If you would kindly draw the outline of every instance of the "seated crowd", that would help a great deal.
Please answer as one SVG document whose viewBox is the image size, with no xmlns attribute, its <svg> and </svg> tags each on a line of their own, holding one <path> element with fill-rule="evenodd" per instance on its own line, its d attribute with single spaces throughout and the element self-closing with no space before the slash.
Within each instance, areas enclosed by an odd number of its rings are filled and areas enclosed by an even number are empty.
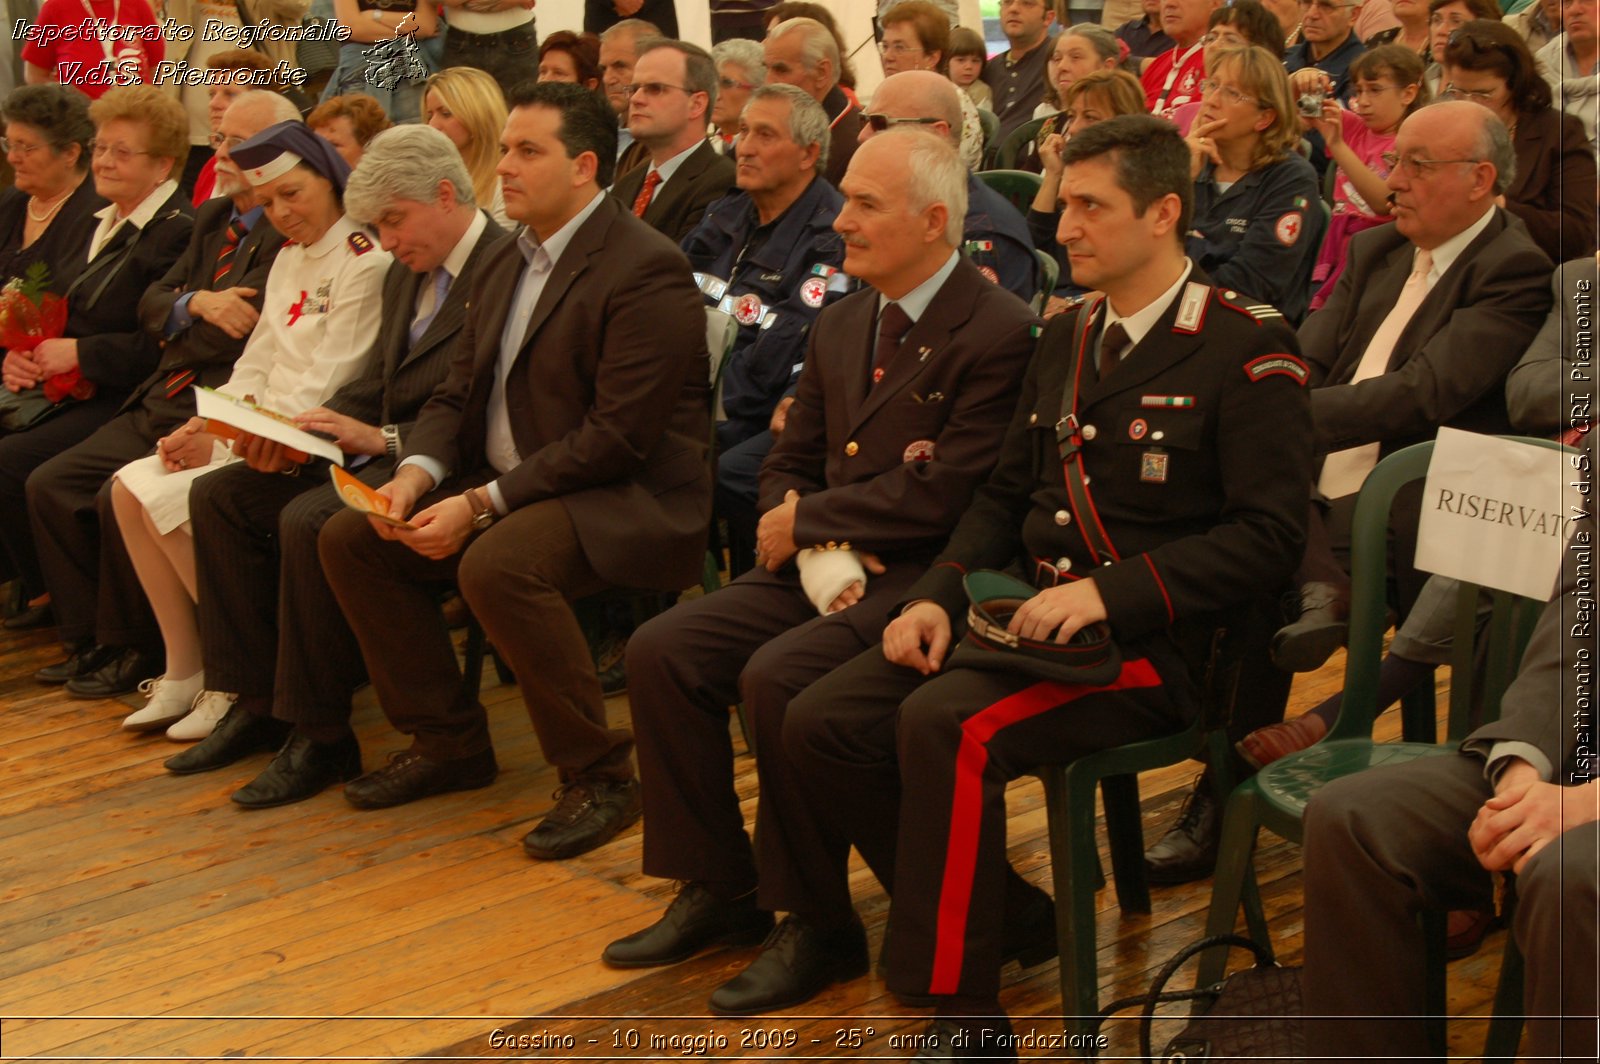
<svg viewBox="0 0 1600 1064">
<path fill-rule="evenodd" d="M 753 1015 L 793 1007 L 873 966 L 846 872 L 853 846 L 892 900 L 880 970 L 896 996 L 934 1010 L 924 1060 L 997 1053 L 1004 965 L 1056 955 L 1054 903 L 1007 863 L 1005 785 L 1020 775 L 1187 726 L 1216 667 L 1240 670 L 1229 733 L 1237 764 L 1208 767 L 1145 865 L 1156 884 L 1204 879 L 1216 863 L 1223 778 L 1255 770 L 1326 735 L 1340 697 L 1284 722 L 1293 674 L 1320 668 L 1345 638 L 1354 500 L 1377 460 L 1446 428 L 1553 436 L 1570 427 L 1574 299 L 1596 285 L 1596 0 L 1537 0 L 1506 20 L 1489 0 L 1153 0 L 1057 33 L 1047 0 L 1002 0 L 1006 50 L 987 60 L 947 3 L 880 4 L 881 83 L 858 96 L 846 41 L 823 4 L 713 4 L 714 50 L 680 40 L 670 1 L 535 39 L 532 5 L 333 4 L 350 34 L 318 100 L 272 78 L 268 51 L 216 48 L 195 57 L 217 75 L 202 92 L 96 81 L 63 49 L 23 48 L 27 83 L 0 101 L 12 186 L 0 194 L 0 273 L 8 299 L 65 304 L 52 336 L 9 337 L 0 372 L 0 562 L 6 629 L 54 627 L 64 653 L 35 675 L 81 699 L 144 697 L 121 727 L 187 744 L 164 767 L 188 776 L 271 753 L 232 801 L 249 810 L 305 801 L 336 785 L 362 810 L 492 785 L 499 769 L 477 684 L 464 679 L 446 617 L 453 589 L 510 671 L 560 790 L 522 846 L 545 861 L 593 851 L 645 816 L 643 871 L 685 884 L 658 920 L 604 948 L 606 965 L 670 966 L 713 946 L 762 947 L 708 998 L 716 1015 Z M 1452 909 L 1453 944 L 1473 946 L 1495 914 L 1491 874 L 1519 873 L 1515 937 L 1529 959 L 1528 1013 L 1591 1021 L 1529 1023 L 1532 1052 L 1593 1058 L 1596 804 L 1556 726 L 1573 653 L 1550 607 L 1503 711 L 1451 757 L 1359 776 L 1312 801 L 1305 840 L 1306 1005 L 1331 1053 L 1389 1058 L 1424 1053 L 1420 908 Z M 1396 635 L 1379 677 L 1385 704 L 1428 682 L 1454 632 L 1455 589 L 1413 567 L 1420 503 L 1411 497 L 1391 514 Z M 668 604 L 625 637 L 631 729 L 609 723 L 596 637 L 577 603 L 611 592 Z M 197 388 L 274 413 L 330 444 L 373 501 L 359 511 L 321 457 L 197 414 Z M 350 725 L 353 694 L 366 682 L 405 748 L 370 766 Z M 761 794 L 751 834 L 735 793 L 729 707 L 742 706 Z M 364 75 L 367 49 L 398 38 L 418 47 L 417 67 L 379 87 Z M 727 586 L 676 601 L 705 571 L 710 547 Z M 983 569 L 1020 576 L 1022 591 L 984 592 Z M 129 60 L 143 82 L 166 57 L 158 43 Z"/>
</svg>

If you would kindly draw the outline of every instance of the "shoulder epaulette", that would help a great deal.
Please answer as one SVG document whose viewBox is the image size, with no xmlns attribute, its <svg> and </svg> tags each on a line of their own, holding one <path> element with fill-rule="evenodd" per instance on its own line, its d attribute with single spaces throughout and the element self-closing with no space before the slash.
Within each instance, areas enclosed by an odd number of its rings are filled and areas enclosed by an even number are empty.
<svg viewBox="0 0 1600 1064">
<path fill-rule="evenodd" d="M 1271 320 L 1283 320 L 1283 314 L 1276 308 L 1267 304 L 1248 304 L 1240 294 L 1233 290 L 1215 289 L 1217 302 L 1231 310 L 1249 317 L 1258 324 Z"/>
<path fill-rule="evenodd" d="M 356 255 L 362 255 L 374 249 L 374 243 L 362 232 L 353 232 L 347 238 L 347 244 Z"/>
</svg>

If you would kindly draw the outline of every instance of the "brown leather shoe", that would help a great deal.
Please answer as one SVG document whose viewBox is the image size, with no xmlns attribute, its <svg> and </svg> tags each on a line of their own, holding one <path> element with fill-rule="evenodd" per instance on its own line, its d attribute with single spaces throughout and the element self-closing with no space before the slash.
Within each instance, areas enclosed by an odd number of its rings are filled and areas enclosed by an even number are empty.
<svg viewBox="0 0 1600 1064">
<path fill-rule="evenodd" d="M 1307 749 L 1327 735 L 1328 725 L 1319 714 L 1307 713 L 1297 718 L 1256 729 L 1235 744 L 1235 750 L 1245 762 L 1258 771 L 1268 764 L 1289 754 Z"/>
<path fill-rule="evenodd" d="M 375 809 L 395 806 L 442 793 L 486 787 L 495 781 L 498 769 L 493 750 L 489 749 L 470 757 L 448 760 L 435 760 L 413 749 L 391 753 L 389 763 L 348 783 L 344 789 L 345 798 L 357 808 Z"/>
<path fill-rule="evenodd" d="M 642 799 L 638 779 L 618 780 L 599 778 L 580 778 L 565 785 L 556 792 L 557 804 L 523 840 L 524 851 L 531 857 L 547 860 L 573 857 L 599 847 L 642 816 Z"/>
</svg>

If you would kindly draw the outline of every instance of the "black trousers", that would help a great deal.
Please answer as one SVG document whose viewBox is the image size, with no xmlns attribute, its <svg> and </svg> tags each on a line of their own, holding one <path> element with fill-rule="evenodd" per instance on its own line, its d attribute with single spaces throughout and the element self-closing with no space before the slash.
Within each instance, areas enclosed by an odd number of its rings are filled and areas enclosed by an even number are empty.
<svg viewBox="0 0 1600 1064">
<path fill-rule="evenodd" d="M 5 514 L 5 540 L 14 554 L 20 554 L 24 537 L 30 552 L 35 549 L 44 587 L 50 591 L 61 639 L 68 645 L 97 638 L 101 643 L 158 649 L 162 646 L 158 626 L 125 549 L 109 501 L 109 478 L 126 464 L 151 453 L 157 440 L 181 421 L 140 406 L 99 425 L 92 432 L 56 446 L 35 466 L 26 481 L 26 507 L 19 492 L 13 509 L 10 476 L 6 477 L 0 512 Z M 25 530 L 13 526 L 14 517 L 26 513 L 32 525 Z M 22 436 L 6 438 L 21 440 L 50 427 L 51 422 Z"/>
<path fill-rule="evenodd" d="M 318 554 L 318 535 L 327 520 L 344 508 L 328 479 L 325 464 L 317 461 L 296 477 L 260 473 L 240 463 L 225 467 L 195 481 L 190 494 L 190 511 L 196 544 L 200 631 L 208 686 L 246 696 L 269 696 L 273 716 L 294 723 L 320 742 L 335 739 L 348 730 L 351 694 L 367 678 L 359 647 L 330 588 Z M 392 479 L 393 461 L 383 457 L 354 471 L 361 481 L 376 487 Z"/>
<path fill-rule="evenodd" d="M 882 575 L 869 578 L 864 599 L 846 610 L 823 617 L 806 597 L 794 570 L 775 574 L 756 568 L 715 593 L 682 603 L 639 628 L 628 642 L 627 659 L 632 716 L 646 816 L 643 868 L 651 876 L 718 883 L 733 892 L 756 885 L 756 873 L 734 784 L 728 708 L 738 701 L 746 706 L 760 783 L 757 834 L 783 840 L 805 823 L 792 824 L 786 814 L 797 805 L 796 783 L 782 742 L 783 719 L 791 699 L 812 682 L 879 641 L 890 611 L 922 570 L 918 564 L 898 564 Z M 768 897 L 763 875 L 761 901 L 766 907 L 811 912 L 814 907 Z M 780 849 L 810 849 L 815 843 L 804 838 Z"/>
<path fill-rule="evenodd" d="M 757 835 L 763 886 L 784 897 L 819 897 L 848 903 L 846 859 L 853 844 L 893 896 L 884 956 L 887 986 L 898 994 L 994 998 L 997 994 L 1007 885 L 1005 784 L 1043 764 L 1064 763 L 1091 752 L 1180 730 L 1192 703 L 1181 669 L 1166 668 L 1170 684 L 1146 657 L 1126 660 L 1120 678 L 1100 688 L 1037 681 L 1021 674 L 949 668 L 928 678 L 886 661 L 876 646 L 811 686 L 790 704 L 782 739 L 805 804 L 788 815 L 808 821 L 808 831 L 788 836 L 824 840 L 810 852 L 773 853 L 777 838 Z"/>
</svg>

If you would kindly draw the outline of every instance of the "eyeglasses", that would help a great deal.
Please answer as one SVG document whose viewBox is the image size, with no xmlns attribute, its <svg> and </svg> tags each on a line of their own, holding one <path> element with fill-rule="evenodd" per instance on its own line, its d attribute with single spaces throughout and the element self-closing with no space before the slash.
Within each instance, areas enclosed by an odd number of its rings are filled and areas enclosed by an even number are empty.
<svg viewBox="0 0 1600 1064">
<path fill-rule="evenodd" d="M 1472 19 L 1461 15 L 1453 13 L 1448 15 L 1441 13 L 1434 13 L 1429 20 L 1429 25 L 1433 27 L 1448 26 L 1453 29 L 1461 26 Z"/>
<path fill-rule="evenodd" d="M 1501 90 L 1497 88 L 1493 89 L 1467 89 L 1459 87 L 1452 83 L 1446 83 L 1442 88 L 1440 94 L 1441 99 L 1448 100 L 1466 100 L 1478 103 L 1485 104 L 1493 100 Z"/>
<path fill-rule="evenodd" d="M 151 152 L 133 150 L 121 145 L 102 144 L 96 140 L 91 140 L 90 145 L 91 152 L 94 158 L 100 158 L 109 155 L 118 163 L 125 163 L 134 156 L 152 156 Z"/>
<path fill-rule="evenodd" d="M 244 142 L 245 138 L 234 136 L 228 136 L 218 133 L 209 134 L 208 140 L 213 148 L 219 150 L 230 150 Z"/>
<path fill-rule="evenodd" d="M 21 154 L 24 158 L 46 146 L 39 144 L 26 144 L 15 142 L 8 138 L 0 137 L 0 150 L 8 155 L 13 153 Z"/>
<path fill-rule="evenodd" d="M 651 98 L 663 96 L 669 90 L 681 91 L 691 95 L 699 91 L 680 86 L 656 82 L 646 82 L 648 83 L 630 84 L 625 87 L 626 94 L 631 96 L 639 93 Z"/>
<path fill-rule="evenodd" d="M 878 46 L 880 53 L 886 56 L 893 56 L 897 57 L 912 54 L 922 54 L 925 49 L 911 46 L 903 42 L 897 41 L 892 42 L 886 41 L 879 41 Z"/>
<path fill-rule="evenodd" d="M 1230 46 L 1247 46 L 1249 42 L 1241 36 L 1234 34 L 1225 35 L 1216 31 L 1211 31 L 1202 36 L 1201 41 L 1203 46 L 1221 43 Z"/>
<path fill-rule="evenodd" d="M 942 119 L 931 117 L 891 117 L 882 113 L 867 113 L 862 117 L 875 132 L 882 132 L 893 126 L 905 124 L 930 125 L 939 123 Z"/>
<path fill-rule="evenodd" d="M 718 80 L 718 86 L 723 91 L 731 91 L 739 89 L 746 90 L 752 90 L 757 86 L 748 82 L 734 80 L 726 77 L 720 77 Z"/>
<path fill-rule="evenodd" d="M 1425 179 L 1431 176 L 1437 167 L 1448 165 L 1475 165 L 1483 161 L 1471 158 L 1453 159 L 1427 159 L 1416 156 L 1401 156 L 1392 151 L 1382 153 L 1382 159 L 1392 172 L 1402 172 L 1415 179 Z"/>
<path fill-rule="evenodd" d="M 1248 103 L 1258 108 L 1264 107 L 1257 98 L 1248 95 L 1231 86 L 1224 85 L 1215 78 L 1201 81 L 1199 88 L 1204 95 L 1217 95 L 1228 104 Z"/>
<path fill-rule="evenodd" d="M 1331 0 L 1300 0 L 1299 6 L 1304 9 L 1310 10 L 1314 9 L 1321 12 L 1330 12 L 1354 6 L 1353 4 L 1331 2 Z"/>
</svg>

